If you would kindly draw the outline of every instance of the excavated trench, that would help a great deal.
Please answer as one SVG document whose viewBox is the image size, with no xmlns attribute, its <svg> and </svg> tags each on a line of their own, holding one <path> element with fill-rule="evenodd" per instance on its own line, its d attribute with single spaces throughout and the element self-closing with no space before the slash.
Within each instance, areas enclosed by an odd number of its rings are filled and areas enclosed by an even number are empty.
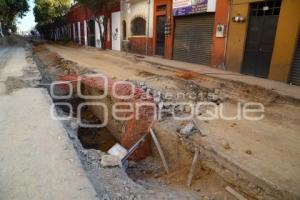
<svg viewBox="0 0 300 200">
<path fill-rule="evenodd" d="M 103 152 L 106 152 L 117 143 L 118 143 L 117 139 L 114 137 L 106 127 L 100 128 L 90 128 L 78 126 L 77 136 L 83 147 L 83 148 L 88 149 L 92 149 L 99 150 Z M 86 107 L 82 109 L 81 118 L 81 120 L 86 124 L 90 125 L 101 124 L 101 121 L 92 113 L 88 107 Z M 60 103 L 69 103 L 71 104 L 73 109 L 72 114 L 73 112 L 73 118 L 77 119 L 77 110 L 79 103 L 83 103 L 84 101 L 83 99 L 77 98 L 70 99 L 72 100 L 62 102 L 60 101 L 55 101 L 53 102 Z M 58 105 L 57 108 L 63 111 L 63 115 L 68 116 L 70 115 L 70 111 L 69 107 L 62 105 Z"/>
<path fill-rule="evenodd" d="M 155 129 L 158 138 L 163 146 L 169 167 L 171 172 L 167 174 L 161 160 L 155 145 L 152 144 L 152 155 L 140 161 L 129 161 L 129 165 L 126 169 L 126 173 L 132 180 L 146 188 L 151 189 L 161 184 L 177 188 L 191 194 L 195 194 L 202 197 L 210 197 L 217 199 L 221 199 L 225 196 L 229 199 L 235 199 L 223 189 L 226 183 L 210 169 L 198 163 L 197 163 L 193 178 L 193 184 L 191 188 L 186 186 L 187 177 L 189 172 L 192 159 L 194 154 L 192 145 L 184 145 L 174 130 L 172 134 L 156 127 Z M 83 148 L 87 150 L 99 150 L 106 153 L 109 149 L 119 142 L 108 129 L 107 127 L 101 128 L 87 128 L 78 126 L 76 135 Z M 86 124 L 92 125 L 102 123 L 99 119 L 92 111 L 90 107 L 84 107 L 81 116 L 82 121 Z M 72 107 L 73 118 L 77 119 L 77 109 L 80 103 L 84 103 L 84 100 L 76 97 L 66 101 L 52 99 L 56 103 L 70 103 Z M 69 107 L 60 104 L 57 108 L 60 112 L 61 117 L 70 115 Z"/>
<path fill-rule="evenodd" d="M 195 181 L 192 188 L 186 187 L 186 179 L 194 152 L 186 149 L 180 140 L 176 135 L 169 134 L 161 130 L 157 129 L 158 138 L 163 143 L 166 155 L 168 158 L 171 173 L 167 174 L 163 166 L 156 148 L 153 144 L 152 147 L 152 156 L 140 161 L 130 161 L 126 171 L 127 174 L 132 180 L 146 188 L 152 189 L 162 184 L 177 188 L 185 192 L 198 195 L 204 197 L 211 197 L 219 199 L 225 196 L 230 197 L 224 189 L 222 180 L 208 168 L 202 167 L 198 164 L 195 172 L 194 179 Z M 119 142 L 113 135 L 107 127 L 101 128 L 88 128 L 78 126 L 75 133 L 83 148 L 87 150 L 98 150 L 105 153 L 112 147 Z M 56 108 L 59 117 L 63 117 L 68 116 L 72 113 L 72 118 L 75 119 L 78 117 L 77 110 L 79 104 L 84 103 L 86 100 L 76 97 L 66 100 L 62 100 L 52 99 L 53 102 L 58 104 Z M 102 123 L 99 119 L 88 106 L 82 108 L 81 119 L 85 124 L 92 125 Z M 72 112 L 71 109 L 63 104 L 68 103 L 72 105 Z M 45 84 L 43 86 L 49 90 L 49 84 Z M 42 82 L 45 81 L 49 83 L 49 79 L 44 78 Z M 167 141 L 169 145 L 165 145 Z M 201 189 L 206 187 L 206 189 Z"/>
</svg>

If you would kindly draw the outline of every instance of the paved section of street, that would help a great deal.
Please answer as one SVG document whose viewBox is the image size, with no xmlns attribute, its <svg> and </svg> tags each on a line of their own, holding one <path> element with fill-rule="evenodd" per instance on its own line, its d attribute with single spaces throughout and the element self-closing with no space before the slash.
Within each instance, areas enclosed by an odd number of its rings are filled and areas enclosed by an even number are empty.
<svg viewBox="0 0 300 200">
<path fill-rule="evenodd" d="M 0 142 L 0 199 L 20 199 L 24 200 L 43 199 L 55 200 L 93 199 L 97 199 L 96 192 L 86 176 L 84 171 L 73 147 L 68 138 L 65 131 L 59 121 L 53 120 L 50 116 L 51 100 L 46 90 L 38 88 L 20 88 L 20 85 L 16 85 L 18 89 L 8 92 L 7 87 L 7 83 L 12 77 L 15 83 L 34 79 L 33 75 L 39 78 L 33 65 L 26 61 L 26 50 L 22 47 L 10 47 L 6 48 L 0 48 Z M 35 71 L 34 73 L 28 73 L 28 68 Z M 31 77 L 25 77 L 29 74 Z"/>
</svg>

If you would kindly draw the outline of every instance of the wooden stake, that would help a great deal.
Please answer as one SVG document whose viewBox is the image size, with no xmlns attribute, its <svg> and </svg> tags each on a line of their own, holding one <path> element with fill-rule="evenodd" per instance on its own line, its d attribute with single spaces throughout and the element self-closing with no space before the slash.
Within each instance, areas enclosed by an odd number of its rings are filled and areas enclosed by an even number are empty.
<svg viewBox="0 0 300 200">
<path fill-rule="evenodd" d="M 230 193 L 236 198 L 239 200 L 248 200 L 246 198 L 232 188 L 228 186 L 225 188 L 229 193 Z"/>
<path fill-rule="evenodd" d="M 167 173 L 168 175 L 169 173 L 169 168 L 166 161 L 164 154 L 161 147 L 155 134 L 152 128 L 150 128 L 150 133 L 155 144 L 157 148 L 162 161 L 165 169 Z"/>
<path fill-rule="evenodd" d="M 193 176 L 197 161 L 198 161 L 199 153 L 200 153 L 199 149 L 195 148 L 195 152 L 191 167 L 188 175 L 187 186 L 190 187 L 191 185 Z"/>
</svg>

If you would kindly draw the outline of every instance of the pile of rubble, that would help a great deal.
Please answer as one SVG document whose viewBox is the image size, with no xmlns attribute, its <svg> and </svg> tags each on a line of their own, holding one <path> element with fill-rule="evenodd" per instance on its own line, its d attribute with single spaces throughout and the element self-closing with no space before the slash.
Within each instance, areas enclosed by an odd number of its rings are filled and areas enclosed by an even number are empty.
<svg viewBox="0 0 300 200">
<path fill-rule="evenodd" d="M 225 101 L 225 96 L 221 94 L 221 89 L 217 88 L 210 90 L 206 88 L 201 88 L 196 84 L 191 81 L 187 81 L 187 85 L 184 93 L 176 94 L 169 93 L 161 90 L 157 90 L 152 88 L 148 86 L 146 82 L 140 81 L 126 80 L 132 83 L 137 87 L 142 88 L 146 94 L 152 96 L 154 102 L 157 106 L 159 112 L 163 114 L 161 119 L 165 119 L 166 117 L 171 116 L 173 112 L 178 116 L 191 113 L 191 105 L 195 105 L 195 103 L 202 102 L 211 102 L 219 105 Z"/>
</svg>

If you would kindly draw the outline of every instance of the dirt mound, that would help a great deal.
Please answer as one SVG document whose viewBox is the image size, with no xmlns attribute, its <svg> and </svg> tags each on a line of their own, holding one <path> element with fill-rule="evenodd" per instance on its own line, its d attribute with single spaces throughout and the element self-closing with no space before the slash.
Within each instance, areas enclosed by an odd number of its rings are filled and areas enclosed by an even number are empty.
<svg viewBox="0 0 300 200">
<path fill-rule="evenodd" d="M 177 77 L 182 78 L 188 80 L 192 79 L 199 76 L 199 74 L 195 72 L 189 71 L 179 71 L 181 72 L 177 72 L 176 75 Z"/>
</svg>

